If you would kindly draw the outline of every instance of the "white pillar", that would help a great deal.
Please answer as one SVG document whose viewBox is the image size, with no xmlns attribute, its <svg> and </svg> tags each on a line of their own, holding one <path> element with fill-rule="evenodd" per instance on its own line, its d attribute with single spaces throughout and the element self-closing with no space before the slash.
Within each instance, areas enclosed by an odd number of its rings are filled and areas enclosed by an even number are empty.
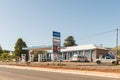
<svg viewBox="0 0 120 80">
<path fill-rule="evenodd" d="M 64 61 L 64 53 L 62 51 L 62 58 Z"/>
<path fill-rule="evenodd" d="M 41 54 L 38 54 L 38 62 L 41 62 Z"/>
<path fill-rule="evenodd" d="M 68 55 L 68 51 L 66 54 L 66 60 L 70 59 L 68 58 L 69 56 Z"/>
</svg>

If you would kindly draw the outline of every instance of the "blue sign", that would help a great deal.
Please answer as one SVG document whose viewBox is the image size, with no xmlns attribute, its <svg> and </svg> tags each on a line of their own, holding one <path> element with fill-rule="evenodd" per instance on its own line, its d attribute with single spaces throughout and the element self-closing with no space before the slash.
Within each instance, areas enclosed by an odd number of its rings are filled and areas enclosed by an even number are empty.
<svg viewBox="0 0 120 80">
<path fill-rule="evenodd" d="M 60 36 L 61 38 L 60 32 L 53 31 L 53 53 L 60 53 L 60 45 L 61 47 L 60 41 L 61 43 Z"/>
<path fill-rule="evenodd" d="M 57 32 L 53 31 L 53 37 L 60 37 L 60 32 Z"/>
</svg>

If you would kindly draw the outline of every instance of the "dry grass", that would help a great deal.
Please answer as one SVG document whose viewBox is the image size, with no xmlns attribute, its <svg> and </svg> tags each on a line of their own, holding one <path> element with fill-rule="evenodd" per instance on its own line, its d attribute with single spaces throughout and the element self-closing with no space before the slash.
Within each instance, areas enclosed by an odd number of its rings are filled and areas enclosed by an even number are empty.
<svg viewBox="0 0 120 80">
<path fill-rule="evenodd" d="M 51 63 L 47 63 L 43 64 L 38 63 L 36 64 L 30 64 L 29 63 L 29 67 L 39 67 L 46 68 L 59 69 L 72 70 L 76 70 L 89 71 L 94 71 L 105 72 L 116 73 L 120 73 L 120 65 L 118 66 L 97 66 L 99 65 L 95 66 L 90 66 L 92 65 L 88 66 L 84 66 L 86 65 L 82 66 L 78 65 L 80 66 L 70 66 L 63 63 L 59 64 L 61 63 L 53 63 L 55 64 Z M 23 66 L 28 66 L 27 64 L 8 64 L 10 65 Z"/>
</svg>

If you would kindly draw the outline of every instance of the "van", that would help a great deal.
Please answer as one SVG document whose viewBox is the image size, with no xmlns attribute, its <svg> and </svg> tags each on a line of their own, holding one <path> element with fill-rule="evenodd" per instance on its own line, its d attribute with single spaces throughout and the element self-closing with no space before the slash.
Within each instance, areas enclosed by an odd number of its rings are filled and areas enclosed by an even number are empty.
<svg viewBox="0 0 120 80">
<path fill-rule="evenodd" d="M 73 62 L 86 62 L 87 61 L 87 57 L 86 56 L 78 55 L 74 55 L 70 61 Z"/>
</svg>

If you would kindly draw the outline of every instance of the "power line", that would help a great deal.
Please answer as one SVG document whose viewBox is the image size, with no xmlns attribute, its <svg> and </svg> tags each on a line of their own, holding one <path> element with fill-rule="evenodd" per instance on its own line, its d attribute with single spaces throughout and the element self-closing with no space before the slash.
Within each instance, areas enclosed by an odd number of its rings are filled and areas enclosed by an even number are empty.
<svg viewBox="0 0 120 80">
<path fill-rule="evenodd" d="M 110 30 L 112 31 L 107 31 L 95 34 L 97 35 L 101 35 L 113 32 L 113 31 L 117 31 L 115 30 Z"/>
<path fill-rule="evenodd" d="M 103 35 L 116 31 L 116 30 L 117 29 L 113 30 L 102 32 L 91 35 L 85 36 L 80 38 L 82 39 L 86 39 L 95 37 L 99 37 L 99 36 Z M 119 30 L 120 30 L 120 29 L 119 28 Z"/>
</svg>

